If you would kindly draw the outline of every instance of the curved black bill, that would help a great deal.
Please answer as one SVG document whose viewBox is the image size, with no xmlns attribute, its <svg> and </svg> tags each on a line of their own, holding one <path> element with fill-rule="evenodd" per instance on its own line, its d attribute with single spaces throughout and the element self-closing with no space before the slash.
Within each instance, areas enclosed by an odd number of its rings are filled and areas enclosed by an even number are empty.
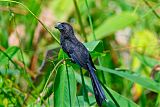
<svg viewBox="0 0 160 107">
<path fill-rule="evenodd" d="M 57 29 L 63 29 L 63 27 L 59 21 L 54 27 Z"/>
</svg>

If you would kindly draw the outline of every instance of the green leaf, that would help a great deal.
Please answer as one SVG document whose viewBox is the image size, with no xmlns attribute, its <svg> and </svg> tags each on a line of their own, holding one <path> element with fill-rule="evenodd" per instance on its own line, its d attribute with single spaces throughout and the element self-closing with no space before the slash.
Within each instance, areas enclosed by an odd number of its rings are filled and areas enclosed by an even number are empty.
<svg viewBox="0 0 160 107">
<path fill-rule="evenodd" d="M 160 64 L 160 61 L 157 60 L 148 56 L 142 55 L 137 53 L 136 55 L 141 62 L 145 65 L 151 67 L 152 69 L 155 65 Z"/>
<path fill-rule="evenodd" d="M 89 90 L 92 94 L 92 96 L 89 96 L 89 100 L 90 104 L 92 104 L 96 103 L 96 102 L 93 89 L 91 81 L 89 77 L 84 77 L 85 83 L 88 89 L 88 92 Z M 109 102 L 104 103 L 104 106 L 102 107 L 106 107 L 106 105 L 109 105 L 107 107 L 115 107 L 115 105 L 111 100 L 110 98 L 108 101 Z M 80 74 L 79 74 L 75 72 L 76 80 L 80 83 L 82 84 L 82 82 Z M 83 106 L 85 103 L 86 102 L 83 102 Z M 92 97 L 92 98 L 91 99 L 91 97 Z M 108 98 L 108 97 L 107 96 L 107 98 Z"/>
<path fill-rule="evenodd" d="M 119 94 L 113 90 L 107 87 L 116 100 L 119 104 L 120 105 L 124 105 L 124 107 L 137 107 L 139 106 L 132 101 Z M 90 79 L 87 77 L 85 77 L 85 81 L 86 85 L 93 94 L 93 91 Z M 82 83 L 80 75 L 81 74 L 75 73 L 76 79 L 78 82 L 82 84 Z M 106 94 L 107 99 L 109 99 L 110 100 L 107 105 L 111 105 L 114 106 L 112 102 L 111 101 L 112 99 L 108 96 L 110 95 Z M 91 104 L 95 103 L 95 97 L 93 101 L 93 97 L 91 101 L 91 97 L 92 97 L 94 96 L 90 96 L 89 99 L 90 99 L 90 103 L 93 103 Z M 84 105 L 84 102 L 83 103 Z"/>
<path fill-rule="evenodd" d="M 84 96 L 77 96 L 75 104 L 75 107 L 89 107 L 88 103 L 84 101 Z M 95 103 L 95 102 L 94 101 L 94 103 Z"/>
<path fill-rule="evenodd" d="M 99 41 L 95 41 L 84 43 L 84 44 L 86 47 L 90 52 L 94 51 L 101 52 L 103 51 L 103 45 L 102 41 L 98 40 Z"/>
<path fill-rule="evenodd" d="M 76 83 L 77 85 L 76 81 L 74 71 L 72 67 L 70 66 L 68 66 L 68 68 L 69 80 L 70 86 L 71 100 L 71 107 L 74 107 L 76 99 L 76 94 L 77 88 Z M 68 80 L 67 79 L 67 81 L 68 81 Z M 68 87 L 68 84 L 67 85 Z"/>
<path fill-rule="evenodd" d="M 123 105 L 125 107 L 139 107 L 137 104 L 130 100 L 121 95 L 110 88 L 107 87 L 114 97 L 119 104 L 119 105 Z"/>
<path fill-rule="evenodd" d="M 66 67 L 65 65 L 61 65 L 58 69 L 55 81 L 54 88 L 54 93 L 55 91 L 54 98 L 54 106 L 57 107 L 68 107 L 70 104 L 70 99 L 71 101 L 71 107 L 74 107 L 76 98 L 76 80 L 74 74 L 74 73 L 70 67 L 68 67 L 69 78 L 70 88 L 70 96 L 69 93 L 68 82 L 67 78 L 67 74 Z"/>
<path fill-rule="evenodd" d="M 4 51 L 4 52 L 0 51 L 0 58 L 1 60 L 0 60 L 0 66 L 1 64 L 7 64 L 8 63 L 8 57 L 9 57 L 11 60 L 18 51 L 20 49 L 17 47 L 15 46 L 9 47 L 7 50 Z M 7 56 L 5 54 L 7 54 Z M 6 53 L 4 54 L 4 53 Z M 9 56 L 7 57 L 7 56 Z"/>
<path fill-rule="evenodd" d="M 95 34 L 97 39 L 102 39 L 106 37 L 107 36 L 108 36 L 113 33 L 128 26 L 133 23 L 136 22 L 137 18 L 138 20 L 138 16 L 135 14 L 127 12 L 123 12 L 123 13 L 116 15 L 113 16 L 109 18 L 105 21 L 102 23 L 102 25 L 95 30 Z M 89 40 L 93 40 L 93 38 L 92 34 L 90 34 L 87 39 Z"/>
<path fill-rule="evenodd" d="M 104 67 L 100 66 L 96 66 L 97 69 L 102 70 L 106 72 L 108 72 L 119 76 L 127 79 L 133 82 L 140 84 L 141 86 L 153 91 L 159 93 L 160 91 L 160 84 L 155 82 L 155 81 L 152 80 L 148 78 L 142 77 L 141 76 L 136 74 L 132 74 L 126 71 L 127 72 L 122 71 L 118 71 L 114 70 Z"/>
</svg>

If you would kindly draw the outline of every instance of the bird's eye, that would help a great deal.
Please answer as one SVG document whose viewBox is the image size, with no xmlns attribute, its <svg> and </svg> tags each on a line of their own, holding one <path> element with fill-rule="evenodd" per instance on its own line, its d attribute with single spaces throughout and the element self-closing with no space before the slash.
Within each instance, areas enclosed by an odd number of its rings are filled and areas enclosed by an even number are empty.
<svg viewBox="0 0 160 107">
<path fill-rule="evenodd" d="M 62 23 L 62 28 L 65 29 L 65 27 Z"/>
</svg>

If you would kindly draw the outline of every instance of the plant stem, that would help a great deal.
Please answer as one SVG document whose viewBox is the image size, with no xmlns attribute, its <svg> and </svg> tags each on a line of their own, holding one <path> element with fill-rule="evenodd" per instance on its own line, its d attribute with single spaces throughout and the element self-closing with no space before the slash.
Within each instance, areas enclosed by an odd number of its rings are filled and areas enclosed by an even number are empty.
<svg viewBox="0 0 160 107">
<path fill-rule="evenodd" d="M 1 0 L 0 2 L 9 2 L 18 4 L 25 8 L 28 12 L 29 11 L 30 14 L 34 16 L 34 18 L 38 20 L 39 22 L 48 32 L 58 43 L 59 45 L 60 43 L 60 42 L 55 35 L 54 36 L 51 32 L 41 20 L 39 19 L 38 18 L 29 8 L 22 3 L 15 1 L 5 0 Z"/>
<path fill-rule="evenodd" d="M 153 8 L 148 2 L 147 0 L 143 0 L 145 3 L 152 11 L 154 13 L 156 17 L 160 19 L 160 17 Z"/>
<path fill-rule="evenodd" d="M 84 24 L 83 26 L 82 20 L 78 6 L 76 0 L 73 0 L 75 8 L 77 13 L 78 19 L 81 29 L 81 30 L 83 34 L 83 36 L 85 40 L 85 43 L 87 41 L 86 34 L 84 28 Z"/>
<path fill-rule="evenodd" d="M 116 100 L 111 93 L 104 84 L 100 81 L 101 84 L 106 91 L 109 95 L 117 107 L 121 107 L 120 106 Z"/>
<path fill-rule="evenodd" d="M 89 21 L 93 35 L 94 40 L 96 40 L 96 36 L 94 30 L 92 20 L 90 13 L 89 9 L 90 11 L 89 6 L 87 0 L 85 0 L 85 3 L 88 11 L 88 15 Z"/>
<path fill-rule="evenodd" d="M 82 71 L 82 68 L 80 68 L 81 77 L 82 81 L 83 88 L 84 100 L 88 102 L 88 104 L 90 104 L 89 101 L 88 95 L 88 91 L 87 91 L 85 83 L 84 78 Z"/>
</svg>

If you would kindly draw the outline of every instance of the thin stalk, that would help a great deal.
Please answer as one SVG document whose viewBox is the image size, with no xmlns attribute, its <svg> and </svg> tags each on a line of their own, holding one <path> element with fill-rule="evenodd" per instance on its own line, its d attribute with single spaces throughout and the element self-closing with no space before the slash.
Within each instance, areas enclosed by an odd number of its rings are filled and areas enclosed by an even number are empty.
<svg viewBox="0 0 160 107">
<path fill-rule="evenodd" d="M 81 29 L 81 30 L 83 34 L 83 36 L 85 40 L 85 43 L 87 41 L 86 34 L 84 28 L 84 24 L 83 26 L 82 20 L 78 6 L 76 0 L 73 0 L 75 8 L 77 13 L 78 19 Z"/>
<path fill-rule="evenodd" d="M 26 79 L 27 77 L 28 82 L 29 80 L 29 85 L 35 89 L 35 88 L 32 82 L 31 81 L 31 80 L 28 74 L 26 69 L 26 65 L 24 59 L 24 57 L 22 49 L 22 43 L 20 39 L 19 35 L 17 31 L 17 28 L 16 30 L 16 34 L 18 38 L 20 45 L 19 45 L 21 57 L 22 58 L 22 62 L 24 66 L 22 69 L 23 69 L 23 72 Z M 15 16 L 13 16 L 13 21 L 15 25 L 16 28 L 16 23 Z M 11 9 L 10 12 L 12 13 Z M 10 5 L 9 4 L 9 6 L 10 6 Z"/>
<path fill-rule="evenodd" d="M 116 100 L 111 93 L 104 84 L 100 81 L 101 84 L 106 91 L 109 95 L 117 107 L 121 107 L 120 106 Z"/>
<path fill-rule="evenodd" d="M 146 5 L 150 8 L 155 15 L 156 17 L 160 19 L 160 17 L 154 9 L 148 2 L 147 0 L 143 0 Z"/>
<path fill-rule="evenodd" d="M 56 71 L 57 67 L 66 59 L 63 59 L 59 61 L 55 66 L 51 72 L 46 82 L 42 91 L 42 93 L 43 93 L 47 86 L 51 77 L 52 76 L 54 71 Z"/>
<path fill-rule="evenodd" d="M 90 11 L 89 6 L 87 0 L 85 0 L 85 2 L 88 12 L 88 16 L 90 25 L 93 35 L 94 40 L 96 40 L 96 36 L 94 30 L 92 20 L 90 13 L 89 9 Z M 103 78 L 102 78 L 105 83 L 106 83 L 105 76 L 104 78 L 104 73 L 105 72 L 101 71 Z M 101 66 L 100 58 L 98 56 L 98 62 Z"/>
<path fill-rule="evenodd" d="M 90 103 L 89 104 L 88 92 L 86 88 L 86 85 L 84 79 L 83 73 L 82 72 L 82 68 L 80 68 L 81 77 L 82 81 L 83 89 L 84 100 L 88 102 L 89 105 Z"/>
<path fill-rule="evenodd" d="M 18 69 L 18 68 L 17 64 L 13 61 L 7 53 L 0 49 L 0 53 L 1 52 L 12 62 L 16 69 Z"/>
<path fill-rule="evenodd" d="M 106 81 L 105 76 L 103 71 L 101 71 L 102 79 L 104 84 L 105 83 L 106 85 Z M 100 66 L 102 66 L 100 59 L 100 57 L 98 57 L 98 61 Z"/>
<path fill-rule="evenodd" d="M 79 107 L 80 107 L 78 96 L 76 96 L 78 104 Z"/>
<path fill-rule="evenodd" d="M 64 63 L 65 59 L 63 59 L 59 61 L 55 66 L 51 72 L 46 82 L 42 91 L 42 95 L 41 93 L 39 97 L 40 97 L 40 102 L 44 100 L 44 95 L 43 95 L 45 90 L 46 90 L 48 84 L 50 79 L 53 74 L 54 70 L 55 72 L 57 68 L 63 61 Z M 66 58 L 66 60 L 67 60 L 67 59 Z"/>
<path fill-rule="evenodd" d="M 5 0 L 1 0 L 0 2 L 6 2 L 15 3 L 20 5 L 26 9 L 32 16 L 35 16 L 33 17 L 40 22 L 38 23 L 42 23 L 41 24 L 50 35 L 58 42 L 59 45 L 60 43 L 60 42 L 55 35 L 54 36 L 51 32 L 39 18 L 38 20 L 38 17 L 26 6 L 22 3 L 15 1 Z"/>
<path fill-rule="evenodd" d="M 87 8 L 89 21 L 93 35 L 94 40 L 96 40 L 96 36 L 94 30 L 92 20 L 90 13 L 89 9 L 90 11 L 89 6 L 87 0 L 85 0 L 85 3 Z"/>
</svg>

